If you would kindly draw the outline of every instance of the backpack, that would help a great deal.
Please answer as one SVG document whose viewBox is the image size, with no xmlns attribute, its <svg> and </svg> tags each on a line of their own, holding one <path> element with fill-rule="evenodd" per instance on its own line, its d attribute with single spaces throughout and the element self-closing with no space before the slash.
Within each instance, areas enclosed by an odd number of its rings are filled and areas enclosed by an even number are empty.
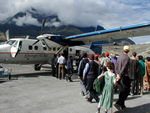
<svg viewBox="0 0 150 113">
<path fill-rule="evenodd" d="M 93 88 L 97 93 L 101 94 L 103 90 L 105 82 L 104 77 L 103 75 L 100 79 L 96 78 L 93 83 Z"/>
</svg>

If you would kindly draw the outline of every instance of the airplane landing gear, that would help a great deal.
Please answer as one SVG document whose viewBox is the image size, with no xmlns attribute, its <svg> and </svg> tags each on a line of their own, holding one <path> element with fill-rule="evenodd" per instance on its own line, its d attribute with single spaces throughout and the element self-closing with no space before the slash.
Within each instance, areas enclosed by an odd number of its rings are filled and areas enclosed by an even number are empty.
<svg viewBox="0 0 150 113">
<path fill-rule="evenodd" d="M 35 71 L 39 71 L 41 69 L 41 65 L 39 64 L 35 64 L 34 67 Z"/>
</svg>

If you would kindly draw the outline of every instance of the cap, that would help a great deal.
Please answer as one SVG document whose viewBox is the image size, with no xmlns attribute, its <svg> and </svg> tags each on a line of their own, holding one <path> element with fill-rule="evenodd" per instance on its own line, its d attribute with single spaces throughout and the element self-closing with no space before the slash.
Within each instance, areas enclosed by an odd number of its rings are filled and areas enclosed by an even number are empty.
<svg viewBox="0 0 150 113">
<path fill-rule="evenodd" d="M 130 47 L 128 46 L 124 46 L 123 49 L 125 51 L 130 51 Z"/>
<path fill-rule="evenodd" d="M 109 54 L 109 52 L 106 52 L 105 55 L 108 56 Z"/>
</svg>

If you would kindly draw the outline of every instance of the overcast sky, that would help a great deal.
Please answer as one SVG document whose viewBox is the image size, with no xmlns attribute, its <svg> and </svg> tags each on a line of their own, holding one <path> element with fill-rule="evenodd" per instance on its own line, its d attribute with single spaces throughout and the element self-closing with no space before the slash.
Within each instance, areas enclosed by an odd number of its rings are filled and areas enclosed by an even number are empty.
<svg viewBox="0 0 150 113">
<path fill-rule="evenodd" d="M 48 15 L 54 14 L 58 15 L 58 16 L 62 23 L 60 24 L 70 24 L 87 27 L 85 26 L 91 26 L 102 25 L 105 29 L 109 29 L 118 27 L 123 26 L 141 24 L 150 22 L 150 0 L 0 0 L 0 21 L 2 21 L 9 17 L 13 16 L 14 15 L 18 12 L 26 10 L 32 8 L 30 7 L 37 9 L 39 13 L 42 13 Z M 23 25 L 24 22 L 31 24 L 39 25 L 38 21 L 30 15 L 25 16 L 27 17 L 18 18 L 18 20 L 13 20 L 16 21 L 18 25 Z M 55 23 L 54 24 L 58 25 L 61 23 Z"/>
</svg>

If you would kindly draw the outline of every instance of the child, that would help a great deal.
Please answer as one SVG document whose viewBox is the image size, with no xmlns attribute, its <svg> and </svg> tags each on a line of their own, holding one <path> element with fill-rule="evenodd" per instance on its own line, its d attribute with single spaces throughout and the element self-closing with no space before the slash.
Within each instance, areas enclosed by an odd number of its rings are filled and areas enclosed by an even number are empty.
<svg viewBox="0 0 150 113">
<path fill-rule="evenodd" d="M 107 113 L 107 112 L 112 106 L 113 101 L 113 97 L 114 85 L 116 85 L 117 81 L 115 74 L 113 72 L 114 68 L 114 64 L 111 62 L 107 62 L 106 69 L 107 67 L 107 71 L 103 74 L 98 76 L 98 79 L 100 79 L 103 75 L 105 79 L 105 83 L 102 93 L 98 106 L 98 110 L 97 113 L 100 113 L 100 110 L 102 106 L 105 110 L 105 113 Z"/>
</svg>

